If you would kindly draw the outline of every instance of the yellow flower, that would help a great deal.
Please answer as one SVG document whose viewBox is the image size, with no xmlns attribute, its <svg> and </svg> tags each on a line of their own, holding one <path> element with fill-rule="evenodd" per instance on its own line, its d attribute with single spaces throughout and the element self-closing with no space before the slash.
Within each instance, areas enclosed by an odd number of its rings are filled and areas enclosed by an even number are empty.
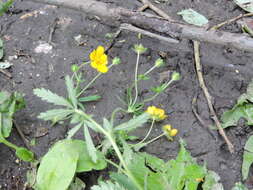
<svg viewBox="0 0 253 190">
<path fill-rule="evenodd" d="M 170 132 L 170 136 L 173 137 L 177 135 L 178 131 L 177 129 L 171 129 Z"/>
<path fill-rule="evenodd" d="M 174 139 L 172 137 L 176 136 L 178 132 L 178 130 L 173 128 L 171 127 L 173 126 L 166 124 L 168 125 L 164 125 L 163 128 L 163 130 L 168 139 L 172 141 Z"/>
<path fill-rule="evenodd" d="M 157 121 L 163 120 L 168 116 L 166 115 L 164 110 L 156 107 L 154 106 L 149 106 L 147 110 L 145 111 L 148 113 L 152 116 L 152 118 L 156 120 Z"/>
<path fill-rule="evenodd" d="M 90 54 L 91 66 L 92 67 L 98 71 L 98 72 L 105 73 L 108 71 L 108 66 L 107 68 L 108 61 L 106 53 L 105 55 L 105 50 L 103 46 L 98 46 L 97 49 L 93 50 Z"/>
</svg>

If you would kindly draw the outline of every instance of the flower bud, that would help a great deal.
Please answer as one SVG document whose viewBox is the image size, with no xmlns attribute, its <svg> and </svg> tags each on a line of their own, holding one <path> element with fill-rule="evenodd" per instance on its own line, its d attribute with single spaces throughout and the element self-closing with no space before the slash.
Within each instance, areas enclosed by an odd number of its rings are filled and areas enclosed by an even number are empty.
<svg viewBox="0 0 253 190">
<path fill-rule="evenodd" d="M 141 54 L 145 52 L 147 49 L 148 48 L 146 48 L 141 44 L 138 44 L 134 45 L 134 50 L 137 54 Z"/>
<path fill-rule="evenodd" d="M 176 72 L 173 72 L 172 74 L 172 78 L 170 78 L 174 81 L 180 80 L 180 73 Z"/>
<path fill-rule="evenodd" d="M 115 57 L 112 61 L 113 66 L 114 65 L 117 65 L 121 63 L 121 59 L 119 57 Z"/>
<path fill-rule="evenodd" d="M 170 136 L 173 137 L 177 135 L 178 131 L 177 129 L 171 129 L 170 132 Z"/>
<path fill-rule="evenodd" d="M 71 66 L 72 73 L 73 72 L 77 72 L 79 69 L 78 65 L 74 64 Z"/>
<path fill-rule="evenodd" d="M 164 65 L 164 63 L 163 59 L 160 58 L 155 61 L 155 65 L 156 67 L 160 67 Z"/>
</svg>

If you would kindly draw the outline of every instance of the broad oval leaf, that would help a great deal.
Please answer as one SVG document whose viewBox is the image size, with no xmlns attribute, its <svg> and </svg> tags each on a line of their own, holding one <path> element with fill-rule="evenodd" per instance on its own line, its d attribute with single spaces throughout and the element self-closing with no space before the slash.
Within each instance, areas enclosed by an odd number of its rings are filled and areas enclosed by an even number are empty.
<svg viewBox="0 0 253 190">
<path fill-rule="evenodd" d="M 20 146 L 17 150 L 16 148 L 16 156 L 22 160 L 27 162 L 31 162 L 34 161 L 34 156 L 33 152 L 32 152 L 25 148 L 21 147 Z"/>
<path fill-rule="evenodd" d="M 203 26 L 207 24 L 208 23 L 208 19 L 202 15 L 195 11 L 191 9 L 185 9 L 187 10 L 183 10 L 177 13 L 177 14 L 182 16 L 184 21 L 190 24 L 197 26 Z"/>
<path fill-rule="evenodd" d="M 40 165 L 38 169 L 37 179 L 36 184 L 36 189 L 39 190 L 67 190 L 75 174 L 76 169 L 79 156 L 79 153 L 74 149 L 73 142 L 72 140 L 64 140 L 56 143 L 47 154 L 43 157 Z"/>
</svg>

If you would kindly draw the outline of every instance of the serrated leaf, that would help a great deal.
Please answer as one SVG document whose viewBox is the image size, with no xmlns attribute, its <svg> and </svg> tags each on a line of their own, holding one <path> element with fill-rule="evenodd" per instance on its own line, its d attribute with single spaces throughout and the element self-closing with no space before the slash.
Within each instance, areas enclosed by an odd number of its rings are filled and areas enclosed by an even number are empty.
<svg viewBox="0 0 253 190">
<path fill-rule="evenodd" d="M 176 159 L 177 160 L 171 160 L 167 162 L 168 171 L 169 183 L 172 189 L 179 190 L 180 190 L 185 186 L 189 189 L 197 189 L 198 185 L 205 176 L 206 174 L 206 170 L 203 166 L 197 165 L 196 161 L 191 156 L 189 152 L 187 152 L 184 146 L 184 143 L 181 139 L 180 145 L 181 143 L 180 150 L 180 151 Z"/>
<path fill-rule="evenodd" d="M 77 151 L 76 150 L 72 140 L 64 140 L 56 143 L 50 150 L 42 159 L 40 165 L 38 169 L 36 184 L 36 190 L 67 190 L 75 174 L 76 169 L 79 156 L 79 152 Z"/>
<path fill-rule="evenodd" d="M 185 9 L 187 10 L 183 10 L 177 13 L 177 14 L 182 16 L 184 21 L 185 21 L 190 24 L 198 26 L 203 26 L 207 24 L 208 23 L 208 19 L 202 15 L 195 11 L 191 9 Z"/>
<path fill-rule="evenodd" d="M 77 107 L 77 101 L 78 103 L 77 98 L 76 89 L 75 89 L 72 79 L 67 75 L 65 78 L 66 87 L 67 87 L 68 96 L 72 104 L 76 109 Z"/>
<path fill-rule="evenodd" d="M 91 137 L 89 131 L 88 127 L 85 124 L 84 127 L 84 132 L 85 140 L 87 144 L 87 148 L 89 156 L 91 157 L 92 161 L 96 163 L 98 158 L 97 155 L 96 149 L 93 142 Z"/>
<path fill-rule="evenodd" d="M 7 69 L 10 68 L 13 64 L 10 63 L 10 62 L 7 61 L 4 61 L 4 62 L 0 62 L 0 69 Z M 1 52 L 0 53 L 1 54 Z M 0 55 L 0 56 L 2 56 Z M 0 50 L 1 51 L 1 50 Z M 1 58 L 0 59 L 1 59 Z"/>
<path fill-rule="evenodd" d="M 91 190 L 126 190 L 126 189 L 122 187 L 118 184 L 117 183 L 113 183 L 110 181 L 103 182 L 101 181 L 97 184 L 99 185 L 95 185 L 91 187 Z"/>
<path fill-rule="evenodd" d="M 105 118 L 103 118 L 103 127 L 108 131 L 112 131 L 113 127 L 109 121 Z"/>
<path fill-rule="evenodd" d="M 69 130 L 67 134 L 68 134 L 67 139 L 71 139 L 77 132 L 81 127 L 82 127 L 83 123 L 80 123 L 74 127 L 73 128 Z"/>
<path fill-rule="evenodd" d="M 27 149 L 22 147 L 18 147 L 16 150 L 16 156 L 22 160 L 28 162 L 32 162 L 34 160 L 34 156 L 33 152 L 32 152 Z"/>
<path fill-rule="evenodd" d="M 49 90 L 42 88 L 38 88 L 33 90 L 34 94 L 42 99 L 42 100 L 55 105 L 64 106 L 71 108 L 73 107 L 66 99 L 54 93 Z"/>
<path fill-rule="evenodd" d="M 137 128 L 141 126 L 148 121 L 149 118 L 150 120 L 150 115 L 146 113 L 144 113 L 130 120 L 129 121 L 119 125 L 114 128 L 116 130 L 123 130 L 130 131 Z"/>
<path fill-rule="evenodd" d="M 85 102 L 96 101 L 102 98 L 100 97 L 102 96 L 96 95 L 91 95 L 93 96 L 88 96 L 79 98 L 80 103 L 81 102 Z"/>
<path fill-rule="evenodd" d="M 250 136 L 245 145 L 244 150 L 243 156 L 242 171 L 242 176 L 243 180 L 246 180 L 248 177 L 249 169 L 251 166 L 253 162 L 253 136 Z"/>
<path fill-rule="evenodd" d="M 253 13 L 253 0 L 234 0 L 235 3 L 240 7 L 246 11 L 249 12 Z"/>
<path fill-rule="evenodd" d="M 220 182 L 220 176 L 216 173 L 213 171 L 208 171 L 207 176 L 206 174 L 204 182 L 202 186 L 203 190 L 223 190 L 223 187 L 221 183 Z"/>
<path fill-rule="evenodd" d="M 45 112 L 39 114 L 38 118 L 41 119 L 46 120 L 46 121 L 50 120 L 54 122 L 57 122 L 64 119 L 69 115 L 74 112 L 72 111 L 74 110 L 60 109 L 51 109 L 53 110 L 49 110 Z"/>
</svg>

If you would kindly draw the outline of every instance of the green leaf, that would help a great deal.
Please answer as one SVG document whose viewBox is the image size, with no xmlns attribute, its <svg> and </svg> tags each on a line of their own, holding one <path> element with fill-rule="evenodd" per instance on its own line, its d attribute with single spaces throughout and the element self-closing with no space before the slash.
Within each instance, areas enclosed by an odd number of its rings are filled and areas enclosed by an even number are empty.
<svg viewBox="0 0 253 190">
<path fill-rule="evenodd" d="M 243 118 L 248 121 L 247 122 L 248 125 L 253 125 L 253 81 L 251 81 L 251 82 L 248 86 L 246 93 L 242 94 L 238 99 L 237 102 L 232 109 L 225 112 L 223 114 L 221 118 L 222 123 L 222 127 L 225 128 L 231 126 L 235 126 L 240 118 Z"/>
<path fill-rule="evenodd" d="M 0 122 L 2 122 L 2 126 L 1 132 L 4 138 L 5 138 L 9 137 L 12 130 L 13 123 L 12 120 L 12 116 L 11 116 L 7 113 L 3 113 L 2 116 L 2 121 L 1 120 Z"/>
<path fill-rule="evenodd" d="M 204 182 L 202 186 L 203 190 L 223 190 L 223 187 L 221 183 L 219 183 L 220 179 L 220 176 L 216 173 L 213 171 L 208 171 L 207 176 L 206 174 Z"/>
<path fill-rule="evenodd" d="M 91 160 L 96 163 L 98 158 L 97 155 L 96 149 L 94 145 L 91 137 L 89 131 L 88 127 L 85 124 L 84 127 L 84 132 L 85 140 L 87 144 L 87 148 L 89 156 L 93 159 Z"/>
<path fill-rule="evenodd" d="M 187 10 L 183 10 L 177 13 L 177 14 L 182 16 L 184 21 L 185 21 L 190 24 L 198 26 L 203 26 L 207 24 L 208 22 L 208 20 L 202 15 L 195 11 L 191 9 L 185 9 Z"/>
<path fill-rule="evenodd" d="M 27 149 L 22 147 L 18 147 L 16 150 L 16 156 L 22 160 L 27 162 L 31 162 L 34 161 L 34 156 L 33 152 L 32 152 Z"/>
<path fill-rule="evenodd" d="M 91 190 L 126 190 L 126 189 L 122 187 L 118 184 L 117 183 L 113 183 L 110 181 L 103 182 L 101 181 L 97 184 L 99 185 L 95 185 L 91 187 Z"/>
<path fill-rule="evenodd" d="M 234 0 L 235 3 L 240 7 L 246 11 L 249 12 L 253 13 L 253 1 L 251 0 Z"/>
<path fill-rule="evenodd" d="M 33 90 L 34 94 L 42 99 L 42 100 L 47 102 L 50 103 L 61 106 L 65 106 L 71 108 L 73 107 L 66 99 L 54 93 L 49 90 L 42 88 L 40 89 L 38 88 Z"/>
<path fill-rule="evenodd" d="M 91 95 L 93 96 L 88 96 L 79 98 L 80 103 L 81 102 L 85 102 L 96 101 L 102 98 L 100 97 L 102 96 L 96 95 Z"/>
<path fill-rule="evenodd" d="M 139 74 L 141 75 L 138 75 L 138 80 L 149 80 L 151 78 L 148 76 L 143 74 Z"/>
<path fill-rule="evenodd" d="M 76 134 L 78 130 L 82 127 L 83 123 L 80 123 L 68 131 L 67 139 L 70 139 Z"/>
<path fill-rule="evenodd" d="M 246 180 L 248 176 L 250 166 L 252 165 L 253 161 L 253 136 L 250 136 L 245 145 L 244 150 L 243 158 L 242 169 L 242 176 L 243 180 Z"/>
<path fill-rule="evenodd" d="M 188 189 L 197 189 L 198 185 L 205 176 L 206 174 L 206 170 L 204 167 L 197 165 L 196 161 L 191 156 L 189 152 L 187 152 L 184 146 L 184 143 L 181 139 L 180 145 L 181 143 L 180 151 L 176 159 L 177 160 L 171 160 L 167 163 L 169 183 L 172 189 L 177 190 L 181 190 L 184 186 Z"/>
<path fill-rule="evenodd" d="M 6 2 L 0 2 L 0 16 L 4 15 L 2 14 L 4 13 L 11 7 L 14 1 L 15 0 L 9 0 Z"/>
<path fill-rule="evenodd" d="M 71 184 L 68 190 L 81 190 L 85 189 L 86 185 L 85 184 L 82 180 L 77 177 L 75 179 Z"/>
<path fill-rule="evenodd" d="M 65 78 L 66 87 L 67 87 L 68 96 L 72 104 L 76 109 L 77 107 L 77 101 L 78 103 L 77 98 L 76 90 L 73 83 L 73 82 L 69 76 L 67 75 Z"/>
<path fill-rule="evenodd" d="M 101 170 L 107 167 L 107 163 L 103 154 L 100 152 L 96 150 L 97 160 L 97 162 L 93 162 L 88 152 L 88 144 L 86 144 L 86 142 L 79 140 L 73 140 L 73 145 L 75 150 L 79 152 L 79 158 L 77 166 L 76 172 L 85 172 L 90 171 L 94 169 L 97 170 Z"/>
<path fill-rule="evenodd" d="M 248 188 L 244 186 L 244 185 L 240 182 L 236 183 L 235 186 L 230 190 L 248 190 Z"/>
<path fill-rule="evenodd" d="M 126 122 L 115 127 L 115 130 L 123 130 L 130 131 L 137 128 L 141 126 L 148 121 L 149 118 L 150 120 L 150 115 L 146 113 L 144 113 Z"/>
<path fill-rule="evenodd" d="M 40 114 L 38 117 L 40 119 L 46 120 L 46 121 L 50 120 L 54 122 L 57 122 L 64 119 L 69 115 L 74 112 L 72 111 L 74 110 L 62 109 L 51 109 L 53 110 L 49 110 L 45 112 L 41 113 Z"/>
<path fill-rule="evenodd" d="M 36 185 L 36 190 L 67 190 L 75 174 L 76 169 L 78 160 L 79 158 L 79 152 L 77 151 L 76 150 L 72 140 L 64 140 L 56 143 L 42 159 L 39 167 L 38 170 Z"/>
<path fill-rule="evenodd" d="M 108 131 L 112 131 L 113 127 L 109 121 L 105 118 L 103 118 L 103 127 Z"/>
<path fill-rule="evenodd" d="M 137 190 L 137 189 L 133 182 L 125 175 L 118 173 L 112 173 L 111 172 L 110 177 L 114 180 L 120 185 L 126 189 L 129 190 Z"/>
</svg>

